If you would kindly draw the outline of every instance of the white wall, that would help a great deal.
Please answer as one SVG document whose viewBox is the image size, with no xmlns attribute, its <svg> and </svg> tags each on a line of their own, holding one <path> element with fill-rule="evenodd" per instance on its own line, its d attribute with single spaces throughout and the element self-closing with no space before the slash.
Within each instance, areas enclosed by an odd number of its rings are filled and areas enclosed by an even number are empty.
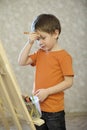
<svg viewBox="0 0 87 130">
<path fill-rule="evenodd" d="M 10 61 L 12 65 L 18 81 L 23 94 L 24 93 L 30 94 L 32 89 L 33 83 L 33 68 L 28 66 L 26 67 L 20 67 L 17 62 L 20 51 L 24 45 L 27 40 L 27 36 L 25 36 L 22 32 L 30 30 L 31 23 L 32 21 L 38 14 L 43 13 L 51 13 L 57 16 L 60 20 L 62 27 L 62 32 L 59 41 L 62 47 L 63 47 L 71 54 L 73 58 L 73 62 L 74 70 L 75 74 L 73 87 L 65 92 L 65 107 L 67 112 L 87 112 L 87 67 L 87 37 L 87 8 L 87 1 L 85 0 L 72 0 L 74 1 L 68 0 L 17 0 L 0 0 L 0 38 L 6 50 L 9 60 Z M 33 51 L 37 48 L 37 44 L 33 47 Z"/>
</svg>

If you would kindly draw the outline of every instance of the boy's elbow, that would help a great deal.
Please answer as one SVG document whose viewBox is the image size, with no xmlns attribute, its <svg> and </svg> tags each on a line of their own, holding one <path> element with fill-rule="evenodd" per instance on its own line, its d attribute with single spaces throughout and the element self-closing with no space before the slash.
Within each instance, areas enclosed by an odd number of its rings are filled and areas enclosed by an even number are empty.
<svg viewBox="0 0 87 130">
<path fill-rule="evenodd" d="M 72 87 L 73 83 L 73 77 L 65 77 L 66 85 L 68 88 Z"/>
<path fill-rule="evenodd" d="M 71 78 L 71 80 L 69 82 L 69 87 L 70 89 L 73 85 L 73 78 Z"/>
<path fill-rule="evenodd" d="M 23 66 L 23 63 L 19 62 L 18 63 L 19 66 Z"/>
<path fill-rule="evenodd" d="M 19 59 L 18 58 L 18 63 L 20 66 L 24 66 L 24 63 Z"/>
<path fill-rule="evenodd" d="M 19 66 L 25 66 L 25 64 L 21 62 L 18 62 Z"/>
<path fill-rule="evenodd" d="M 73 82 L 72 82 L 69 84 L 69 88 L 71 88 L 73 86 Z"/>
</svg>

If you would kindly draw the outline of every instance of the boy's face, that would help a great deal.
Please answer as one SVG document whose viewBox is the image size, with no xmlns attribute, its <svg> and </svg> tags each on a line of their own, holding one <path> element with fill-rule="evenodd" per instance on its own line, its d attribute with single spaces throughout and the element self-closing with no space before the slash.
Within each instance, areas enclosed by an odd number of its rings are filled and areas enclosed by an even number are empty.
<svg viewBox="0 0 87 130">
<path fill-rule="evenodd" d="M 46 32 L 44 32 L 37 30 L 36 33 L 40 36 L 37 40 L 39 41 L 39 44 L 40 48 L 44 50 L 45 51 L 52 51 L 57 43 L 57 38 L 59 34 L 57 29 L 53 34 L 50 34 Z"/>
</svg>

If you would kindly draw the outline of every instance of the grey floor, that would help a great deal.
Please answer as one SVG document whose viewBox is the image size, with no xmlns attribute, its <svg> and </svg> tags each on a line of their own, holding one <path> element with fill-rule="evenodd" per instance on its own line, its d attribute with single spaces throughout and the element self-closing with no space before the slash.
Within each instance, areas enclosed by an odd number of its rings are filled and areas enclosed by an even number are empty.
<svg viewBox="0 0 87 130">
<path fill-rule="evenodd" d="M 66 126 L 67 130 L 87 130 L 87 115 L 81 116 L 83 115 L 79 116 L 81 115 L 77 116 L 73 116 L 69 115 L 71 116 L 66 116 Z M 22 125 L 23 130 L 30 130 L 29 126 L 25 123 L 23 122 L 21 123 Z M 10 130 L 17 130 L 17 128 L 13 125 L 11 125 Z M 4 126 L 1 124 L 0 126 L 0 130 L 5 130 Z"/>
<path fill-rule="evenodd" d="M 67 130 L 87 130 L 87 115 L 83 116 L 68 116 L 66 119 L 66 124 Z"/>
</svg>

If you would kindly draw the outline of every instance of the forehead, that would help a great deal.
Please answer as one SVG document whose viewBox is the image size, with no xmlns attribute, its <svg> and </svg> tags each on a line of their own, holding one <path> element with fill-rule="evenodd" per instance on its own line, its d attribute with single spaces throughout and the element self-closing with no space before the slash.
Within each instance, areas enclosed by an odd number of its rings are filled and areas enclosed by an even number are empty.
<svg viewBox="0 0 87 130">
<path fill-rule="evenodd" d="M 51 35 L 49 33 L 37 30 L 36 33 L 41 36 L 46 36 Z"/>
</svg>

